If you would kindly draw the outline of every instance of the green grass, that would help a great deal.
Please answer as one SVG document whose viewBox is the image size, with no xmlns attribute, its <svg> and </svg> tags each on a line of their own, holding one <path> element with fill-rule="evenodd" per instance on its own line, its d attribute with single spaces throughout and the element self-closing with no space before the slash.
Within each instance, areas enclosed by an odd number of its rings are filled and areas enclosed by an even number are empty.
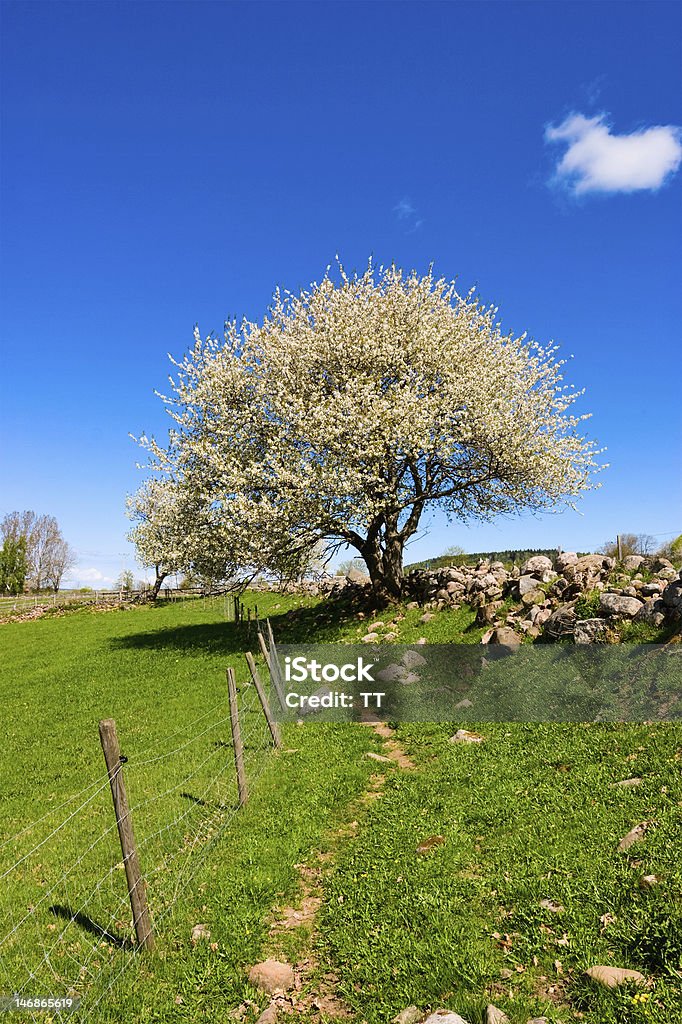
<svg viewBox="0 0 682 1024">
<path fill-rule="evenodd" d="M 29 919 L 0 949 L 1 990 L 12 992 L 33 972 L 32 994 L 63 994 L 74 981 L 95 1021 L 226 1021 L 245 998 L 267 1005 L 246 982 L 246 969 L 266 953 L 271 907 L 297 899 L 300 863 L 331 847 L 335 855 L 314 940 L 321 973 L 332 972 L 359 1022 L 387 1021 L 411 1002 L 423 1009 L 447 1005 L 479 1024 L 487 1001 L 503 1006 L 514 1024 L 545 1011 L 549 1019 L 569 1021 L 580 1011 L 586 1024 L 666 1024 L 680 1018 L 679 971 L 681 873 L 676 855 L 680 829 L 682 734 L 680 727 L 484 725 L 486 743 L 473 747 L 447 744 L 457 725 L 400 725 L 399 735 L 418 767 L 407 773 L 363 757 L 381 746 L 372 731 L 351 725 L 286 726 L 282 753 L 272 753 L 241 654 L 257 647 L 246 626 L 225 622 L 221 600 L 187 602 L 101 613 L 89 610 L 0 627 L 6 741 L 0 752 L 3 840 L 0 874 L 29 854 L 2 882 L 0 939 L 27 914 Z M 478 643 L 482 634 L 470 609 L 445 610 L 423 624 L 420 609 L 345 615 L 331 602 L 260 594 L 246 598 L 270 618 L 279 642 L 356 643 L 378 617 L 401 643 Z M 125 883 L 97 729 L 102 717 L 115 717 L 126 764 L 124 768 L 157 937 L 153 955 L 139 957 L 124 945 L 131 937 Z M 247 807 L 237 812 L 225 680 L 228 664 L 237 671 L 252 795 Z M 655 981 L 648 1002 L 633 1002 L 633 992 L 604 992 L 584 982 L 581 971 L 595 961 L 639 968 Z M 619 838 L 644 819 L 655 824 L 629 857 L 615 851 Z M 381 799 L 358 811 L 357 799 L 376 770 L 388 773 Z M 645 781 L 637 790 L 609 789 L 607 783 L 636 774 Z M 446 839 L 428 856 L 417 856 L 416 844 L 432 834 Z M 359 821 L 357 834 L 339 843 L 333 834 L 353 816 Z M 213 943 L 190 943 L 191 928 L 206 923 Z M 291 954 L 304 956 L 309 934 L 289 935 Z M 661 884 L 645 891 L 637 884 L 643 874 L 657 874 Z M 89 801 L 54 837 L 49 833 L 88 797 Z M 558 915 L 539 907 L 545 897 L 565 907 Z M 67 919 L 82 905 L 85 917 L 67 925 Z M 98 925 L 110 928 L 106 941 L 91 930 Z M 121 970 L 105 1001 L 93 1006 Z M 91 972 L 79 979 L 79 966 L 88 960 Z M 601 916 L 616 918 L 602 931 Z"/>
<path fill-rule="evenodd" d="M 337 867 L 324 907 L 321 946 L 346 979 L 343 992 L 358 1014 L 372 1024 L 389 1019 L 411 1002 L 424 1009 L 450 1005 L 474 1024 L 483 1022 L 486 1002 L 493 1001 L 519 1023 L 544 1013 L 551 1020 L 567 1020 L 568 1003 L 592 1023 L 671 1022 L 682 1013 L 679 976 L 682 941 L 682 874 L 678 854 L 681 789 L 679 768 L 681 731 L 670 726 L 584 726 L 482 725 L 485 744 L 466 746 L 446 742 L 456 725 L 399 726 L 399 735 L 421 770 L 392 778 Z M 602 993 L 582 980 L 582 971 L 597 963 L 634 967 L 657 979 L 649 1002 L 632 1003 L 631 994 Z M 615 850 L 621 838 L 642 819 L 655 822 L 643 843 L 626 855 Z M 638 789 L 608 789 L 609 784 L 637 773 L 645 783 Z M 446 841 L 422 857 L 415 852 L 421 841 L 437 834 Z M 661 884 L 651 890 L 639 889 L 639 877 L 656 873 Z M 540 906 L 544 898 L 564 908 L 557 914 Z M 603 930 L 602 917 L 609 912 L 617 920 Z M 508 981 L 499 972 L 512 971 Z"/>
</svg>

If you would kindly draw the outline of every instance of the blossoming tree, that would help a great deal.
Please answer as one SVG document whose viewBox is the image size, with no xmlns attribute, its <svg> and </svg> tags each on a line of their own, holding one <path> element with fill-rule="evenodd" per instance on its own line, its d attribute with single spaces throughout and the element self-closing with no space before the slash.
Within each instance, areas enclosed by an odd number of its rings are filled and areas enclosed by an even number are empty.
<svg viewBox="0 0 682 1024">
<path fill-rule="evenodd" d="M 172 476 L 208 510 L 238 562 L 260 550 L 267 559 L 303 559 L 316 542 L 354 547 L 366 562 L 378 598 L 390 601 L 400 598 L 404 547 L 430 509 L 460 520 L 489 520 L 503 513 L 556 508 L 571 503 L 591 484 L 598 449 L 579 432 L 582 419 L 570 411 L 579 393 L 564 384 L 556 350 L 500 331 L 495 308 L 485 308 L 471 295 L 460 297 L 453 283 L 393 267 L 376 269 L 370 264 L 363 274 L 348 275 L 340 266 L 337 281 L 330 275 L 299 295 L 277 293 L 263 323 L 227 322 L 223 338 L 195 336 L 195 345 L 180 363 L 166 403 L 175 422 L 166 448 L 143 436 L 156 469 Z"/>
</svg>

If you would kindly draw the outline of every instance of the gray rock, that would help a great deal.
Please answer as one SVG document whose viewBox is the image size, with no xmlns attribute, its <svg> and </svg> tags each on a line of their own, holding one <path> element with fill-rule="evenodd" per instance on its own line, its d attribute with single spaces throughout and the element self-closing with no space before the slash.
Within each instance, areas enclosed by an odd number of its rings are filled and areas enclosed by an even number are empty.
<svg viewBox="0 0 682 1024">
<path fill-rule="evenodd" d="M 492 633 L 487 642 L 491 645 L 500 645 L 514 649 L 519 648 L 521 640 L 514 630 L 508 627 L 497 627 Z"/>
<path fill-rule="evenodd" d="M 636 616 L 636 621 L 642 621 L 657 628 L 661 626 L 665 620 L 665 611 L 666 607 L 662 599 L 655 597 L 645 600 Z"/>
<path fill-rule="evenodd" d="M 661 570 L 672 569 L 674 568 L 672 562 L 666 558 L 662 557 L 656 557 L 651 566 L 651 571 L 654 573 L 659 573 Z"/>
<path fill-rule="evenodd" d="M 553 571 L 553 566 L 551 560 L 546 556 L 538 555 L 532 557 L 525 562 L 521 569 L 521 574 L 532 574 L 542 576 L 543 573 Z"/>
<path fill-rule="evenodd" d="M 406 650 L 401 659 L 403 665 L 408 669 L 412 669 L 421 667 L 427 664 L 426 660 L 423 656 L 416 652 L 411 650 Z"/>
<path fill-rule="evenodd" d="M 590 644 L 604 640 L 608 627 L 605 619 L 595 618 L 576 621 L 574 631 L 574 639 L 576 644 Z"/>
<path fill-rule="evenodd" d="M 610 615 L 620 616 L 626 618 L 633 618 L 638 614 L 642 607 L 642 602 L 637 598 L 609 593 L 602 593 L 600 596 L 600 606 L 603 611 Z"/>
<path fill-rule="evenodd" d="M 391 1024 L 415 1024 L 422 1017 L 422 1012 L 415 1005 L 410 1005 L 393 1018 Z"/>
<path fill-rule="evenodd" d="M 547 620 L 544 626 L 543 634 L 552 640 L 556 640 L 573 635 L 577 616 L 573 604 L 561 604 L 550 616 Z"/>
<path fill-rule="evenodd" d="M 664 606 L 678 613 L 682 613 L 682 579 L 678 579 L 669 583 L 662 595 L 662 601 Z"/>
<path fill-rule="evenodd" d="M 629 555 L 623 559 L 622 565 L 625 570 L 630 571 L 637 571 L 645 561 L 644 556 L 638 555 Z"/>
<path fill-rule="evenodd" d="M 533 576 L 529 574 L 521 575 L 518 581 L 519 595 L 521 598 L 527 593 L 533 590 L 537 587 L 537 579 Z"/>
<path fill-rule="evenodd" d="M 347 582 L 362 585 L 368 585 L 370 582 L 370 576 L 355 568 L 351 568 L 345 577 Z"/>
<path fill-rule="evenodd" d="M 486 1009 L 486 1013 L 485 1024 L 509 1024 L 509 1019 L 505 1013 L 492 1004 L 489 1004 Z"/>
<path fill-rule="evenodd" d="M 424 1022 L 424 1024 L 468 1024 L 470 1023 L 456 1013 L 447 1011 L 439 1011 L 430 1015 Z"/>
<path fill-rule="evenodd" d="M 558 572 L 561 573 L 570 565 L 574 565 L 578 560 L 578 555 L 574 552 L 563 552 L 558 555 L 555 561 L 555 567 Z"/>
<path fill-rule="evenodd" d="M 537 589 L 533 589 L 523 595 L 522 602 L 526 607 L 530 607 L 534 605 L 540 605 L 544 604 L 546 597 L 544 591 Z"/>
</svg>

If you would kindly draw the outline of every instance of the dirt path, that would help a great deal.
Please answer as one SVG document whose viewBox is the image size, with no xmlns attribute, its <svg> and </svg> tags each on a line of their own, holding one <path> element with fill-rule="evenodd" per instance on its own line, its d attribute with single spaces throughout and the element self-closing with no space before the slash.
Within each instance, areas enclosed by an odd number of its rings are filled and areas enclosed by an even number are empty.
<svg viewBox="0 0 682 1024">
<path fill-rule="evenodd" d="M 359 827 L 359 821 L 370 804 L 381 797 L 387 773 L 378 772 L 371 775 L 366 790 L 349 805 L 348 821 L 328 834 L 325 851 L 317 854 L 311 863 L 296 864 L 300 879 L 299 896 L 296 905 L 274 908 L 266 950 L 268 957 L 286 961 L 288 952 L 294 973 L 294 987 L 289 992 L 273 995 L 269 1006 L 261 1016 L 262 1024 L 273 1024 L 278 1018 L 287 1016 L 310 1021 L 346 1021 L 354 1014 L 338 993 L 339 978 L 331 972 L 322 971 L 315 949 L 318 930 L 317 918 L 324 898 L 325 882 L 334 871 L 334 860 L 340 849 L 353 838 Z M 366 754 L 381 763 L 394 765 L 401 770 L 412 770 L 416 767 L 396 738 L 393 728 L 375 718 L 368 718 L 361 723 L 371 728 L 382 739 L 382 754 Z"/>
</svg>

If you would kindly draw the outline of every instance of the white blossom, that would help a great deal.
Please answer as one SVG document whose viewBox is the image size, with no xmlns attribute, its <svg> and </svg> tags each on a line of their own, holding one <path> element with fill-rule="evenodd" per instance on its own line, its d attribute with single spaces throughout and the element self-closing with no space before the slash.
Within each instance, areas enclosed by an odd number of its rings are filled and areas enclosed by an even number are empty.
<svg viewBox="0 0 682 1024">
<path fill-rule="evenodd" d="M 204 511 L 206 529 L 215 529 L 237 558 L 264 563 L 299 557 L 319 539 L 354 546 L 365 559 L 376 586 L 391 596 L 399 595 L 403 545 L 416 531 L 424 510 L 436 508 L 459 520 L 484 520 L 525 509 L 555 509 L 573 501 L 591 485 L 599 449 L 581 435 L 581 422 L 589 417 L 571 412 L 579 393 L 564 384 L 556 349 L 502 332 L 493 307 L 484 308 L 473 295 L 459 296 L 453 283 L 392 267 L 375 270 L 371 263 L 362 275 L 348 275 L 340 266 L 338 282 L 329 275 L 298 296 L 277 291 L 263 324 L 227 322 L 222 340 L 195 333 L 194 345 L 178 367 L 166 404 L 175 422 L 166 447 L 142 437 L 156 470 L 166 474 Z"/>
</svg>

